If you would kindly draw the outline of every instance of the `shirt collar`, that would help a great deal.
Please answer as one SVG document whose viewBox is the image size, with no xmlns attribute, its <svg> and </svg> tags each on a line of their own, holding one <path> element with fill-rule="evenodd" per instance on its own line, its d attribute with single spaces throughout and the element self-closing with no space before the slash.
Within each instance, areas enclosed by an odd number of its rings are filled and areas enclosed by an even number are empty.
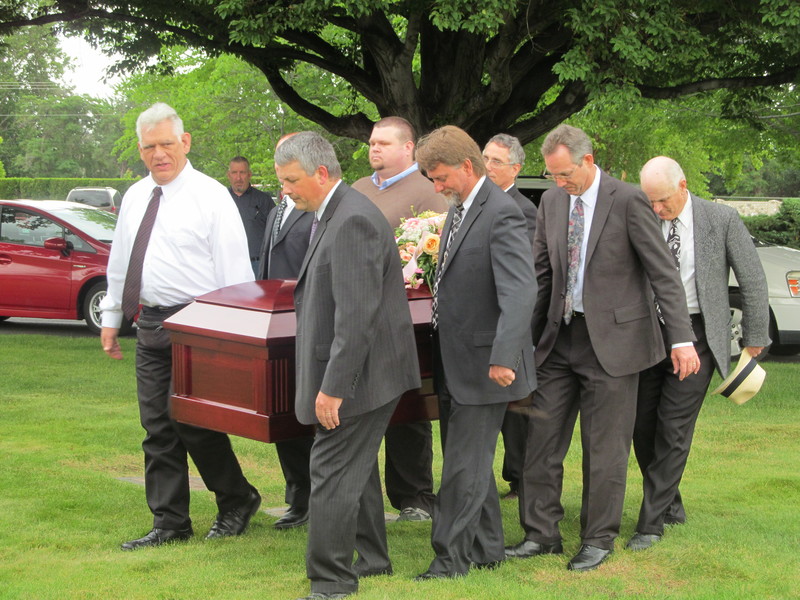
<svg viewBox="0 0 800 600">
<path fill-rule="evenodd" d="M 593 165 L 596 170 L 594 179 L 592 183 L 580 196 L 574 195 L 570 195 L 570 206 L 574 206 L 575 199 L 579 197 L 581 198 L 583 203 L 593 208 L 596 204 L 599 190 L 600 179 L 602 175 L 602 172 L 597 165 Z"/>
<path fill-rule="evenodd" d="M 473 202 L 479 190 L 482 186 L 485 180 L 486 180 L 486 176 L 484 174 L 477 182 L 466 199 L 462 203 L 463 209 L 463 213 L 465 216 Z"/>
<path fill-rule="evenodd" d="M 323 215 L 327 207 L 332 196 L 337 188 L 338 188 L 342 181 L 340 178 L 334 185 L 328 193 L 319 208 L 315 212 L 317 220 L 321 221 Z"/>
<path fill-rule="evenodd" d="M 377 172 L 374 172 L 371 179 L 375 186 L 380 190 L 387 188 L 398 181 L 418 170 L 418 165 L 415 161 L 410 167 L 394 176 L 384 180 L 383 182 L 380 182 Z"/>
</svg>

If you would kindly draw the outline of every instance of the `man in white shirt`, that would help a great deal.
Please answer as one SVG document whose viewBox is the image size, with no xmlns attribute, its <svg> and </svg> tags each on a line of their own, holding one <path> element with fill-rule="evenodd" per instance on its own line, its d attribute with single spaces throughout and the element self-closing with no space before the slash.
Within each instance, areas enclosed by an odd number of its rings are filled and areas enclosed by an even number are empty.
<svg viewBox="0 0 800 600">
<path fill-rule="evenodd" d="M 226 188 L 193 168 L 186 157 L 192 142 L 175 110 L 160 102 L 143 112 L 136 121 L 140 155 L 151 175 L 133 185 L 125 195 L 108 264 L 108 292 L 101 305 L 103 313 L 101 339 L 103 350 L 114 359 L 123 359 L 117 335 L 123 318 L 130 319 L 139 311 L 136 357 L 137 391 L 141 421 L 146 433 L 142 446 L 145 454 L 145 487 L 148 504 L 153 515 L 153 528 L 146 536 L 121 544 L 124 551 L 189 539 L 193 534 L 189 512 L 189 486 L 187 454 L 191 456 L 209 490 L 214 491 L 219 511 L 207 539 L 241 534 L 261 504 L 260 494 L 244 477 L 227 435 L 178 423 L 169 417 L 172 360 L 170 339 L 161 322 L 189 303 L 197 296 L 230 285 L 254 280 L 241 218 Z"/>
</svg>

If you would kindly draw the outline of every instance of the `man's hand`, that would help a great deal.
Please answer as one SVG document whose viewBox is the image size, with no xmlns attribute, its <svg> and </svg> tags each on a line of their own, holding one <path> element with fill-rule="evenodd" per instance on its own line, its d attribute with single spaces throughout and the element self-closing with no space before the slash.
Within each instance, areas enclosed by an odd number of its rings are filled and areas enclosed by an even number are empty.
<svg viewBox="0 0 800 600">
<path fill-rule="evenodd" d="M 321 391 L 317 394 L 315 409 L 317 417 L 320 423 L 325 429 L 330 430 L 335 428 L 340 424 L 339 417 L 339 407 L 341 406 L 343 399 L 327 395 Z"/>
<path fill-rule="evenodd" d="M 745 347 L 745 351 L 749 353 L 751 357 L 755 358 L 759 356 L 764 349 L 764 347 Z"/>
<path fill-rule="evenodd" d="M 120 361 L 123 357 L 118 340 L 119 328 L 103 327 L 101 330 L 101 344 L 104 352 L 112 358 Z"/>
<path fill-rule="evenodd" d="M 498 365 L 490 365 L 489 376 L 495 383 L 502 387 L 508 387 L 515 381 L 515 373 L 512 369 Z"/>
<path fill-rule="evenodd" d="M 673 373 L 678 374 L 681 381 L 691 374 L 697 374 L 700 368 L 700 360 L 693 345 L 673 348 L 671 352 L 671 358 L 674 369 Z"/>
</svg>

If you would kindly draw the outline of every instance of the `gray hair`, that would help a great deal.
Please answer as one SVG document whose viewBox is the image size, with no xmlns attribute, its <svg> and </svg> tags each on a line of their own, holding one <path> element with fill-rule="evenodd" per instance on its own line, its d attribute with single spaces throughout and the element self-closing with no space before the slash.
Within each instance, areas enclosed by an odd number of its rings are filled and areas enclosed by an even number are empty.
<svg viewBox="0 0 800 600">
<path fill-rule="evenodd" d="M 581 164 L 583 157 L 588 154 L 593 154 L 593 150 L 592 141 L 584 131 L 578 128 L 563 124 L 557 127 L 548 134 L 543 143 L 541 149 L 542 156 L 546 157 L 554 153 L 561 144 L 567 148 L 574 164 Z"/>
<path fill-rule="evenodd" d="M 525 157 L 525 152 L 518 138 L 505 133 L 501 133 L 495 135 L 488 141 L 486 145 L 493 143 L 509 150 L 510 163 L 524 165 Z"/>
<path fill-rule="evenodd" d="M 274 155 L 274 163 L 280 166 L 284 166 L 296 161 L 307 175 L 313 174 L 319 166 L 325 166 L 330 176 L 340 179 L 342 171 L 333 147 L 330 143 L 318 133 L 310 131 L 304 131 L 291 136 L 278 146 Z"/>
<path fill-rule="evenodd" d="M 156 126 L 166 120 L 172 121 L 173 131 L 176 137 L 180 138 L 184 132 L 183 122 L 174 109 L 167 104 L 159 102 L 154 104 L 138 116 L 136 123 L 136 131 L 139 142 L 141 143 L 143 132 Z"/>
<path fill-rule="evenodd" d="M 686 179 L 685 175 L 679 163 L 670 157 L 662 156 L 658 156 L 649 160 L 642 168 L 640 172 L 640 182 L 646 178 L 661 176 L 665 182 L 669 185 L 671 190 L 677 190 L 681 181 Z"/>
</svg>

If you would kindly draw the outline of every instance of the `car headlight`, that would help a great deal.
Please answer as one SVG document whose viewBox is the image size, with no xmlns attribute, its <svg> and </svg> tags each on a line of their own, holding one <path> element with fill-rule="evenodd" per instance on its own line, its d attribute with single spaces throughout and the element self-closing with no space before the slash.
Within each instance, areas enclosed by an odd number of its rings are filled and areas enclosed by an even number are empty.
<svg viewBox="0 0 800 600">
<path fill-rule="evenodd" d="M 786 277 L 787 283 L 789 290 L 791 296 L 796 298 L 800 296 L 800 271 L 792 271 L 787 273 Z"/>
</svg>

